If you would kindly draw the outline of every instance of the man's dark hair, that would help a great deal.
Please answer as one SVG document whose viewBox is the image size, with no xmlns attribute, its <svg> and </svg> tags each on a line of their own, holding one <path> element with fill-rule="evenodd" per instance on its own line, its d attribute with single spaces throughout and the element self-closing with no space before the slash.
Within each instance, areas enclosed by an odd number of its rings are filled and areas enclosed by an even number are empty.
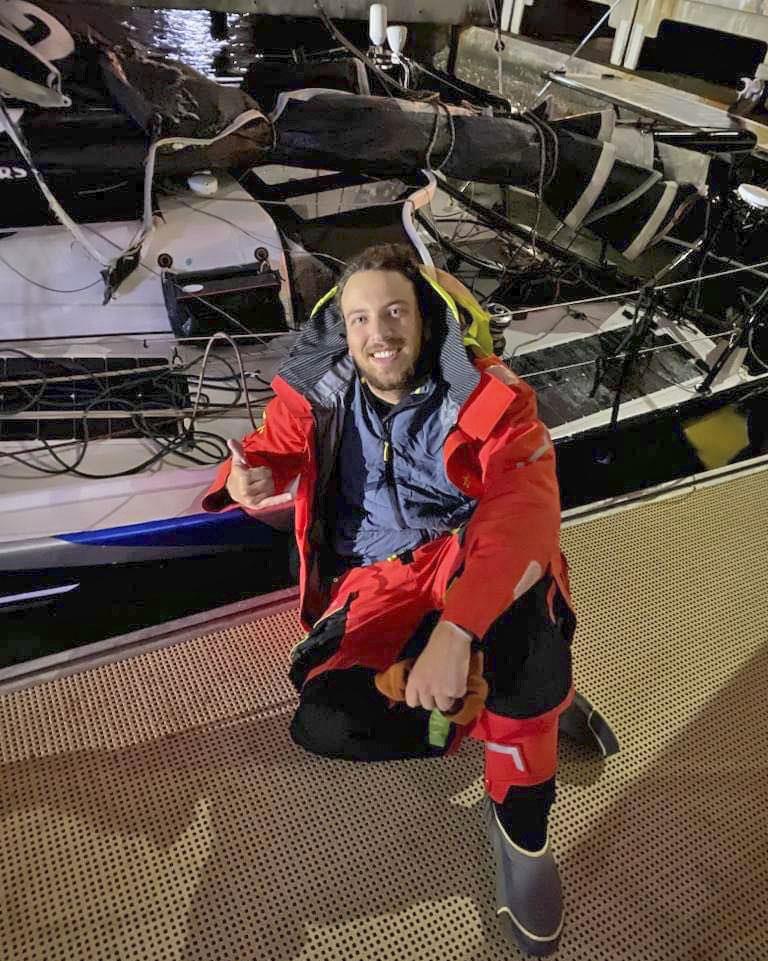
<svg viewBox="0 0 768 961">
<path fill-rule="evenodd" d="M 420 264 L 411 248 L 404 244 L 379 244 L 368 247 L 349 262 L 338 281 L 335 299 L 336 305 L 341 312 L 341 300 L 344 289 L 350 278 L 358 272 L 376 270 L 398 272 L 411 281 L 415 288 L 418 300 L 422 299 L 423 281 L 420 271 Z"/>
</svg>

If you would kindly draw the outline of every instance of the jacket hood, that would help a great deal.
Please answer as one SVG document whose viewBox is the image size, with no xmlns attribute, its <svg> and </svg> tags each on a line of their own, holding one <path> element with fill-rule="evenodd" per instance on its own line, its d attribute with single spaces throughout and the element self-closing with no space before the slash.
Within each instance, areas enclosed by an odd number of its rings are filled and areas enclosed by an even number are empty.
<svg viewBox="0 0 768 961">
<path fill-rule="evenodd" d="M 492 348 L 487 315 L 465 287 L 446 273 L 423 267 L 421 288 L 417 291 L 422 311 L 428 313 L 432 338 L 436 355 L 434 373 L 447 384 L 449 396 L 460 408 L 477 386 L 481 376 L 468 356 L 467 348 L 480 356 L 491 354 Z M 316 305 L 279 371 L 280 377 L 314 406 L 332 406 L 338 394 L 345 391 L 355 375 L 355 365 L 348 351 L 343 318 L 334 301 L 337 288 L 333 287 Z"/>
</svg>

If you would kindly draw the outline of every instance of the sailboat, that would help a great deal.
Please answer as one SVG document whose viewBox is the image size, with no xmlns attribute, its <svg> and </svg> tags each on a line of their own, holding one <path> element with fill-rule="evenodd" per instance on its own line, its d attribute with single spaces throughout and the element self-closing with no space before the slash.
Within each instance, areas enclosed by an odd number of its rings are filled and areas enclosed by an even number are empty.
<svg viewBox="0 0 768 961">
<path fill-rule="evenodd" d="M 621 118 L 610 105 L 572 117 L 553 118 L 546 101 L 531 111 L 438 69 L 406 59 L 404 28 L 373 35 L 368 53 L 351 46 L 307 58 L 255 60 L 241 84 L 218 83 L 181 64 L 170 64 L 115 30 L 109 37 L 90 29 L 85 10 L 9 1 L 0 9 L 0 45 L 13 53 L 0 67 L 0 295 L 3 341 L 0 345 L 0 567 L 16 588 L 0 597 L 0 611 L 53 602 L 78 589 L 84 569 L 173 560 L 271 544 L 290 527 L 290 508 L 205 515 L 200 502 L 231 440 L 257 426 L 274 375 L 314 304 L 357 250 L 377 241 L 407 241 L 426 263 L 449 269 L 474 291 L 489 312 L 498 356 L 537 386 L 541 414 L 559 448 L 565 507 L 583 505 L 614 493 L 619 444 L 668 419 L 693 418 L 763 389 L 766 372 L 752 361 L 762 316 L 762 284 L 727 332 L 704 329 L 695 301 L 723 233 L 762 231 L 768 195 L 760 186 L 733 183 L 733 158 L 751 155 L 755 136 L 735 125 L 702 131 Z M 676 237 L 681 247 L 647 280 L 632 271 L 645 254 Z M 506 215 L 509 189 L 526 189 L 538 199 L 533 224 Z M 588 258 L 572 242 L 584 230 L 602 245 L 602 257 Z M 556 218 L 569 240 L 563 244 L 539 230 L 542 215 Z M 676 283 L 686 284 L 677 300 L 660 294 Z M 651 473 L 628 484 L 633 490 L 653 481 Z"/>
</svg>

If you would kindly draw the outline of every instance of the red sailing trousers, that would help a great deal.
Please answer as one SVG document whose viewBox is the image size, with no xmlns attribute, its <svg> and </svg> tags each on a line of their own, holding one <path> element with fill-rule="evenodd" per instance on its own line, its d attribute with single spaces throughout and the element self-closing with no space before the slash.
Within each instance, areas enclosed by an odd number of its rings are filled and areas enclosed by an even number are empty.
<svg viewBox="0 0 768 961">
<path fill-rule="evenodd" d="M 547 574 L 497 619 L 481 642 L 485 655 L 485 675 L 490 687 L 485 709 L 466 727 L 456 725 L 445 753 L 453 753 L 466 735 L 485 742 L 485 788 L 493 799 L 502 803 L 510 786 L 532 786 L 548 780 L 555 774 L 557 763 L 558 717 L 571 701 L 570 644 L 575 621 L 553 578 Z M 334 581 L 329 607 L 302 645 L 308 650 L 315 644 L 315 656 L 301 678 L 302 693 L 345 673 L 366 668 L 370 677 L 407 656 L 418 656 L 439 616 L 453 575 L 462 568 L 463 550 L 458 534 L 446 535 L 411 552 L 371 565 L 350 569 Z M 370 698 L 382 697 L 369 685 Z M 302 643 L 293 656 L 301 661 Z M 326 632 L 320 648 L 314 641 Z M 346 756 L 337 750 L 332 756 Z"/>
</svg>

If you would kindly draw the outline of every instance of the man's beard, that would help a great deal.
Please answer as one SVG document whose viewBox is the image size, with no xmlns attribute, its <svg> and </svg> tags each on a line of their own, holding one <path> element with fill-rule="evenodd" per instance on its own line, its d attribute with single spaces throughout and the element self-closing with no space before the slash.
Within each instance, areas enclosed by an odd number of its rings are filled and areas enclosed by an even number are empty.
<svg viewBox="0 0 768 961">
<path fill-rule="evenodd" d="M 416 363 L 412 363 L 403 371 L 388 377 L 382 377 L 377 370 L 363 369 L 359 364 L 355 364 L 359 374 L 372 388 L 383 391 L 404 391 L 409 390 L 417 386 L 419 380 L 416 370 Z"/>
</svg>

